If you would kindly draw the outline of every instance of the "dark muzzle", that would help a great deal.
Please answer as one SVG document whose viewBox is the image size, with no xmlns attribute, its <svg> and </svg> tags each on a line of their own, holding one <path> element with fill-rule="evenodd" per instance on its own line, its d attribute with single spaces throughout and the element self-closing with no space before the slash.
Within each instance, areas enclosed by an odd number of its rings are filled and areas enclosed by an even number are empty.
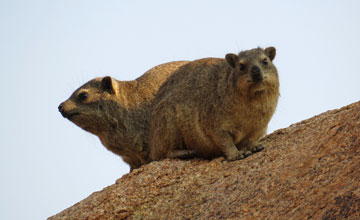
<svg viewBox="0 0 360 220">
<path fill-rule="evenodd" d="M 257 66 L 253 66 L 251 70 L 251 77 L 253 82 L 258 82 L 262 80 L 263 79 L 260 68 Z"/>
</svg>

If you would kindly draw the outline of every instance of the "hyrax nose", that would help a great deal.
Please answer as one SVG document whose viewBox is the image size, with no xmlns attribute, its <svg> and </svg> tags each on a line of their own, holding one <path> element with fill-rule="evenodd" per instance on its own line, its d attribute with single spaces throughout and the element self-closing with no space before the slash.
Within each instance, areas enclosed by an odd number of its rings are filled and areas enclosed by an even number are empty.
<svg viewBox="0 0 360 220">
<path fill-rule="evenodd" d="M 258 82 L 262 80 L 262 75 L 259 67 L 257 66 L 253 66 L 251 70 L 251 77 L 254 82 Z"/>
<path fill-rule="evenodd" d="M 59 112 L 63 112 L 63 103 L 61 103 L 58 107 Z"/>
<path fill-rule="evenodd" d="M 67 116 L 67 114 L 65 110 L 64 109 L 64 103 L 61 103 L 58 107 L 58 109 L 62 116 L 66 118 Z"/>
</svg>

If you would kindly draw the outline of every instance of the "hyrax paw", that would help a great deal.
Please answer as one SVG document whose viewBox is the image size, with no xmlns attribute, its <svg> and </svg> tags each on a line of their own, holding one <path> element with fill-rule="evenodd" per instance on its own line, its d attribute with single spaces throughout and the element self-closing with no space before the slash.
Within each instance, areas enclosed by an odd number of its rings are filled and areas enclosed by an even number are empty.
<svg viewBox="0 0 360 220">
<path fill-rule="evenodd" d="M 260 146 L 257 146 L 251 149 L 251 152 L 254 153 L 262 151 L 264 148 L 264 146 L 262 145 L 258 145 Z"/>
<path fill-rule="evenodd" d="M 252 151 L 248 151 L 243 154 L 244 158 L 248 157 L 249 156 L 253 153 Z"/>
<path fill-rule="evenodd" d="M 227 156 L 226 159 L 230 161 L 240 160 L 245 158 L 245 153 L 239 152 L 238 153 L 230 156 Z"/>
</svg>

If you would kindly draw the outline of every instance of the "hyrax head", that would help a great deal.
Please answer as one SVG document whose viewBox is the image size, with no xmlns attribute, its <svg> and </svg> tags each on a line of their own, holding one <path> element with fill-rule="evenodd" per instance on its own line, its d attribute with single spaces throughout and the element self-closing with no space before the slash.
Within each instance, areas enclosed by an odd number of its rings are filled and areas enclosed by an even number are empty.
<svg viewBox="0 0 360 220">
<path fill-rule="evenodd" d="M 240 52 L 238 55 L 234 54 L 227 54 L 225 58 L 227 62 L 232 68 L 234 73 L 236 86 L 243 94 L 250 95 L 254 95 L 261 94 L 267 89 L 277 89 L 279 86 L 278 75 L 276 67 L 274 66 L 272 62 L 275 57 L 276 53 L 276 49 L 273 47 L 269 47 L 265 49 L 257 48 L 245 51 Z"/>
<path fill-rule="evenodd" d="M 115 99 L 117 91 L 116 87 L 116 83 L 110 76 L 100 78 L 96 78 L 86 83 L 76 90 L 67 100 L 60 104 L 58 108 L 63 117 L 68 119 L 83 129 L 96 135 L 99 135 L 102 131 L 107 131 L 116 125 L 116 122 L 112 116 L 111 112 L 116 110 Z"/>
</svg>

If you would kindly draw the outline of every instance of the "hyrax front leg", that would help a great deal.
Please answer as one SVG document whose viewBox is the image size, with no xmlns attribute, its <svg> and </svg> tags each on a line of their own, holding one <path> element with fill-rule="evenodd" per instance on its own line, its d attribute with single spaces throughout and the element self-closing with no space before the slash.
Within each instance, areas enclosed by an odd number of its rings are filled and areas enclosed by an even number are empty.
<svg viewBox="0 0 360 220">
<path fill-rule="evenodd" d="M 218 135 L 214 138 L 217 145 L 220 149 L 225 155 L 227 160 L 231 161 L 243 159 L 245 158 L 246 151 L 247 150 L 243 149 L 238 150 L 238 149 L 234 143 L 233 137 L 231 136 L 229 132 L 225 131 L 221 131 L 223 132 L 218 133 Z"/>
</svg>

